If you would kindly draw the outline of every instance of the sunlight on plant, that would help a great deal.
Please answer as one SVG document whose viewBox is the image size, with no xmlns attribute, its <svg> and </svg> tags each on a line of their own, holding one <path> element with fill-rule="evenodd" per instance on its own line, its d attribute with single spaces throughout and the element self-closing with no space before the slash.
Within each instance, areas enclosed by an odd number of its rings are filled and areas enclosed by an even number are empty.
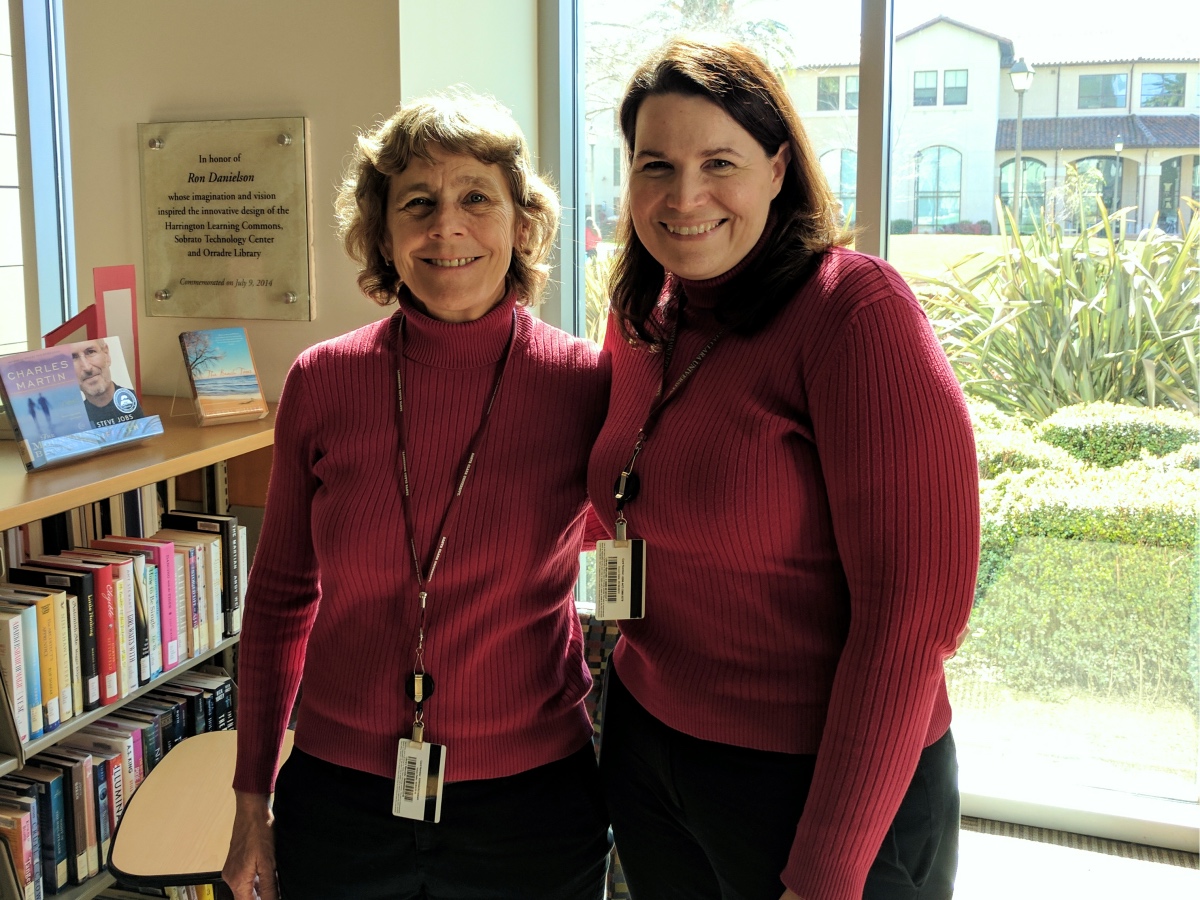
<svg viewBox="0 0 1200 900">
<path fill-rule="evenodd" d="M 1004 251 L 988 255 L 975 253 L 950 268 L 943 279 L 921 275 L 910 278 L 965 392 L 1026 420 L 1039 422 L 1061 407 L 1083 402 L 1105 401 L 1143 406 L 1166 404 L 1196 413 L 1200 366 L 1197 359 L 1198 313 L 1200 306 L 1200 205 L 1184 197 L 1193 212 L 1187 232 L 1179 237 L 1151 227 L 1136 241 L 1123 237 L 1126 208 L 1110 214 L 1097 197 L 1102 221 L 1068 240 L 1059 225 L 1035 216 L 1031 233 L 1020 237 L 1009 209 L 998 207 Z"/>
<path fill-rule="evenodd" d="M 609 301 L 609 283 L 615 258 L 611 254 L 606 257 L 588 259 L 585 266 L 585 303 L 586 325 L 585 337 L 599 344 L 603 344 L 610 306 Z"/>
</svg>

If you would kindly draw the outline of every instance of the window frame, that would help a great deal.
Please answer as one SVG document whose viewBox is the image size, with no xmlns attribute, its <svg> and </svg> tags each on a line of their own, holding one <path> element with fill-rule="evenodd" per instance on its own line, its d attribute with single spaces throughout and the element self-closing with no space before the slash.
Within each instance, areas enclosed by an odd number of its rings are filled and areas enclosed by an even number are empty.
<svg viewBox="0 0 1200 900">
<path fill-rule="evenodd" d="M 912 106 L 917 107 L 929 107 L 938 105 L 938 89 L 939 73 L 937 69 L 932 70 L 917 70 L 913 72 L 913 85 Z M 923 76 L 931 77 L 932 84 L 919 85 L 918 80 Z"/>
<path fill-rule="evenodd" d="M 968 104 L 969 92 L 969 69 L 947 69 L 943 71 L 942 102 L 943 106 L 964 106 Z M 962 85 L 951 85 L 951 74 L 962 76 Z M 957 99 L 957 91 L 961 91 L 961 99 Z M 951 91 L 955 91 L 954 99 L 951 99 Z"/>
<path fill-rule="evenodd" d="M 834 75 L 832 76 L 817 76 L 817 111 L 840 111 L 841 76 Z M 831 81 L 833 85 L 832 93 L 828 88 Z"/>
<path fill-rule="evenodd" d="M 1183 108 L 1185 104 L 1187 72 L 1142 72 L 1140 80 L 1140 88 L 1139 107 L 1145 109 L 1166 109 Z M 1169 93 L 1163 90 L 1151 95 L 1149 99 L 1165 98 L 1178 100 L 1174 103 L 1152 104 L 1147 103 L 1147 78 L 1160 78 L 1160 88 L 1165 86 L 1166 79 L 1179 79 L 1178 91 Z"/>
<path fill-rule="evenodd" d="M 1128 100 L 1128 73 L 1082 73 L 1078 76 L 1077 95 L 1077 105 L 1079 109 L 1121 109 L 1126 108 Z M 1085 79 L 1090 86 L 1094 78 L 1096 85 L 1101 85 L 1095 96 L 1095 103 L 1084 103 L 1085 93 L 1084 89 Z M 1111 95 L 1112 103 L 1105 103 L 1105 90 L 1103 85 L 1107 82 L 1111 89 Z M 1119 94 L 1115 86 L 1119 80 L 1123 86 Z M 1093 93 L 1090 89 L 1087 93 L 1090 102 Z"/>
</svg>

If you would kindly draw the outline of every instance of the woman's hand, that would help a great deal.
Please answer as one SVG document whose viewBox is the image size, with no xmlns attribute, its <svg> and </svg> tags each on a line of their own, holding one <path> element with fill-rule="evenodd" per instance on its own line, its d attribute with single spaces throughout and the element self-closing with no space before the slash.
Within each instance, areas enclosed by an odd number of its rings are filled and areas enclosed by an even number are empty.
<svg viewBox="0 0 1200 900">
<path fill-rule="evenodd" d="M 222 871 L 222 878 L 237 900 L 279 900 L 275 866 L 273 820 L 268 795 L 236 792 L 237 804 L 229 852 Z"/>
<path fill-rule="evenodd" d="M 789 889 L 787 889 L 781 897 L 780 900 L 804 900 L 799 895 Z"/>
</svg>

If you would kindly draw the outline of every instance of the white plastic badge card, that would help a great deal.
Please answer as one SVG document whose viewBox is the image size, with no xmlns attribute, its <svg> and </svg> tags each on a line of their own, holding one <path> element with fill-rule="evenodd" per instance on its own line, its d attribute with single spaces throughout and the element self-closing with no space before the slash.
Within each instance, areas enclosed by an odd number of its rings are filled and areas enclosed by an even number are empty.
<svg viewBox="0 0 1200 900">
<path fill-rule="evenodd" d="M 639 619 L 645 616 L 644 601 L 646 565 L 645 556 L 646 541 L 639 539 L 625 540 L 602 540 L 596 542 L 596 605 L 595 618 L 603 620 Z"/>
<path fill-rule="evenodd" d="M 401 738 L 399 745 L 393 804 L 394 816 L 435 823 L 440 822 L 444 781 L 446 746 L 423 741 L 419 742 Z"/>
</svg>

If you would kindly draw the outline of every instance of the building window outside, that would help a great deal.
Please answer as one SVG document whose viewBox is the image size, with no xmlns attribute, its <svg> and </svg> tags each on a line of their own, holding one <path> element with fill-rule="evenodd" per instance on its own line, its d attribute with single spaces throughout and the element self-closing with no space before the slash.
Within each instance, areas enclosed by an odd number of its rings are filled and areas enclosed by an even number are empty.
<svg viewBox="0 0 1200 900">
<path fill-rule="evenodd" d="M 1046 204 L 1046 165 L 1039 160 L 1026 157 L 1022 159 L 1021 211 L 1020 222 L 1022 233 L 1030 229 Z M 1014 202 L 1014 190 L 1015 160 L 1010 159 L 1000 167 L 1000 195 L 1002 204 L 1012 210 Z"/>
<path fill-rule="evenodd" d="M 946 146 L 932 146 L 917 153 L 917 187 L 915 225 L 918 233 L 934 233 L 960 222 L 962 157 L 958 151 Z"/>
<path fill-rule="evenodd" d="M 914 73 L 913 106 L 935 106 L 937 102 L 937 88 L 938 74 L 936 70 L 930 71 L 918 71 Z"/>
<path fill-rule="evenodd" d="M 944 77 L 943 104 L 947 106 L 956 105 L 966 105 L 968 95 L 968 70 L 964 69 L 945 70 Z"/>
<path fill-rule="evenodd" d="M 846 76 L 845 91 L 845 110 L 858 110 L 859 86 L 859 76 L 853 75 Z"/>
<path fill-rule="evenodd" d="M 840 205 L 843 222 L 847 227 L 853 227 L 856 218 L 855 213 L 857 174 L 857 154 L 854 150 L 842 149 L 828 151 L 820 156 L 820 162 L 826 178 Z"/>
<path fill-rule="evenodd" d="M 1122 108 L 1126 106 L 1127 74 L 1105 74 L 1101 75 L 1079 75 L 1079 95 L 1078 104 L 1080 109 Z"/>
<path fill-rule="evenodd" d="M 823 76 L 818 78 L 817 91 L 817 111 L 835 111 L 839 109 L 840 78 L 836 76 Z"/>
<path fill-rule="evenodd" d="M 1146 108 L 1180 108 L 1184 106 L 1186 75 L 1182 73 L 1146 73 L 1141 76 L 1141 107 Z"/>
</svg>

